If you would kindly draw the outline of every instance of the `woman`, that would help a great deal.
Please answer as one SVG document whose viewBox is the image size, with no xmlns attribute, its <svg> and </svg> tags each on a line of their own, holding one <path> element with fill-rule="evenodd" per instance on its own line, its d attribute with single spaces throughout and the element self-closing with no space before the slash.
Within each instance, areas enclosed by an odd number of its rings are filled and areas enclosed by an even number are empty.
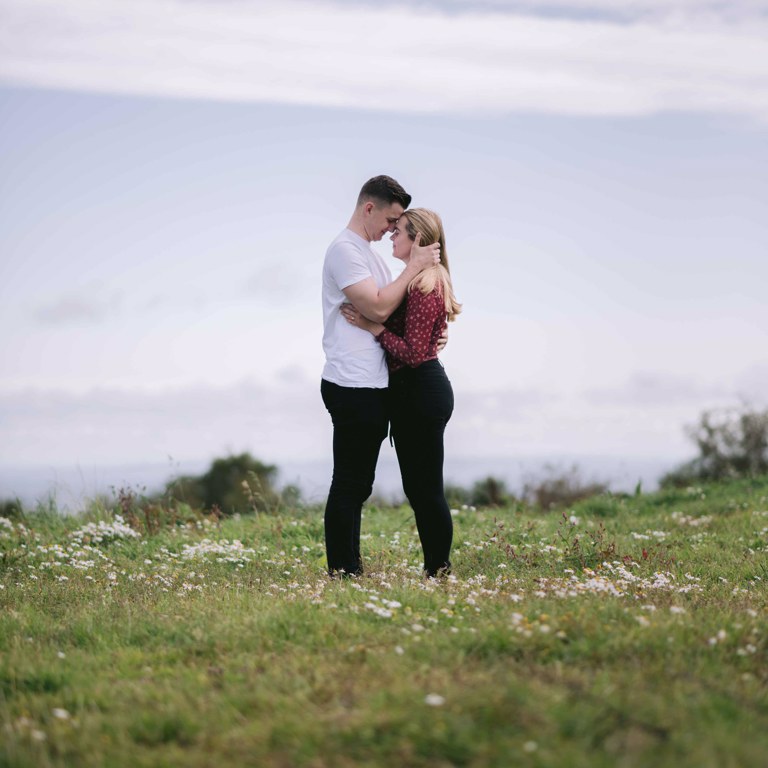
<svg viewBox="0 0 768 768">
<path fill-rule="evenodd" d="M 399 218 L 391 237 L 394 257 L 408 264 L 414 243 L 419 236 L 421 246 L 440 242 L 441 263 L 419 273 L 410 284 L 404 301 L 383 325 L 369 320 L 348 304 L 341 310 L 350 323 L 373 334 L 386 352 L 389 374 L 391 432 L 395 445 L 405 493 L 413 509 L 424 554 L 424 569 L 430 577 L 449 573 L 453 525 L 443 486 L 444 430 L 453 410 L 454 401 L 451 385 L 437 356 L 437 343 L 448 321 L 453 321 L 461 309 L 453 294 L 442 222 L 437 213 L 424 209 L 411 209 Z"/>
</svg>

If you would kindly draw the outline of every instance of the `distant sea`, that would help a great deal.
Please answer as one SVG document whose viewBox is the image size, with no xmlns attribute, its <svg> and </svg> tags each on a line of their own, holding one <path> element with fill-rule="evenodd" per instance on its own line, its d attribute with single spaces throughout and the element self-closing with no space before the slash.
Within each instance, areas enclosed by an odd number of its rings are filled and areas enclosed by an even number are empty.
<svg viewBox="0 0 768 768">
<path fill-rule="evenodd" d="M 58 509 L 67 512 L 76 512 L 97 495 L 113 495 L 120 488 L 131 489 L 138 493 L 153 493 L 162 489 L 166 482 L 177 476 L 202 474 L 208 469 L 209 461 L 201 461 L 123 465 L 92 465 L 0 467 L 0 499 L 19 498 L 27 507 L 54 500 Z M 672 458 L 577 456 L 553 456 L 524 458 L 506 457 L 446 459 L 445 478 L 447 484 L 471 487 L 474 482 L 490 476 L 503 480 L 509 491 L 520 493 L 525 483 L 546 477 L 548 465 L 563 473 L 576 465 L 582 481 L 607 483 L 612 491 L 633 492 L 639 482 L 645 492 L 655 490 L 662 475 L 683 461 Z M 331 475 L 331 460 L 273 462 L 279 467 L 278 486 L 298 485 L 306 502 L 323 502 L 326 496 Z M 378 466 L 374 493 L 385 500 L 394 501 L 403 499 L 398 466 L 394 457 L 383 453 Z"/>
</svg>

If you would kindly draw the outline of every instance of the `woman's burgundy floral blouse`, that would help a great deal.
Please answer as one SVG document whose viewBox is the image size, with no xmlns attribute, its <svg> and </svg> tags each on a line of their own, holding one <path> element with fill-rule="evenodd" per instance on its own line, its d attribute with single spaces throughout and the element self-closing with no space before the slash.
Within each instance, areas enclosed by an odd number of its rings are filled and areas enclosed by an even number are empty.
<svg viewBox="0 0 768 768">
<path fill-rule="evenodd" d="M 440 290 L 436 289 L 425 295 L 418 288 L 414 288 L 384 324 L 386 329 L 376 337 L 386 352 L 388 368 L 393 372 L 405 367 L 416 367 L 425 361 L 437 358 L 437 343 L 447 323 L 444 299 Z"/>
</svg>

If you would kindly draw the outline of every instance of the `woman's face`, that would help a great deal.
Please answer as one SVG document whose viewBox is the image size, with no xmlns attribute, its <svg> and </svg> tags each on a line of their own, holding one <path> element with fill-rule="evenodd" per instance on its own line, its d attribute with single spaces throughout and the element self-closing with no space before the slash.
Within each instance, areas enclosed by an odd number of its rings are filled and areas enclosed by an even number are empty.
<svg viewBox="0 0 768 768">
<path fill-rule="evenodd" d="M 407 263 L 410 260 L 411 250 L 413 246 L 413 242 L 410 238 L 406 229 L 408 222 L 406 215 L 401 215 L 397 222 L 390 238 L 393 244 L 393 256 Z"/>
</svg>

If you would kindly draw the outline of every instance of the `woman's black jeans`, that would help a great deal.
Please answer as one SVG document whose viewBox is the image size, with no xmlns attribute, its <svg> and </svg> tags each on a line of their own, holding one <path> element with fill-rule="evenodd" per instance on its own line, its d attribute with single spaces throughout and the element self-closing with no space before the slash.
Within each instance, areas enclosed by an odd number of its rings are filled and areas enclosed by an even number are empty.
<svg viewBox="0 0 768 768">
<path fill-rule="evenodd" d="M 388 389 L 342 387 L 322 379 L 321 392 L 324 403 L 331 416 L 333 424 L 333 475 L 324 517 L 327 560 L 329 573 L 343 572 L 352 575 L 360 575 L 363 569 L 360 553 L 360 534 L 362 506 L 372 492 L 376 466 L 382 441 L 386 437 L 389 419 Z"/>
<path fill-rule="evenodd" d="M 404 491 L 415 514 L 418 531 L 424 554 L 424 567 L 427 574 L 433 576 L 450 570 L 450 552 L 453 534 L 452 518 L 444 495 L 443 474 L 444 447 L 443 442 L 444 430 L 453 412 L 454 400 L 452 387 L 441 363 L 437 360 L 429 360 L 414 368 L 405 368 L 390 374 L 389 397 L 391 428 L 401 473 Z"/>
</svg>

